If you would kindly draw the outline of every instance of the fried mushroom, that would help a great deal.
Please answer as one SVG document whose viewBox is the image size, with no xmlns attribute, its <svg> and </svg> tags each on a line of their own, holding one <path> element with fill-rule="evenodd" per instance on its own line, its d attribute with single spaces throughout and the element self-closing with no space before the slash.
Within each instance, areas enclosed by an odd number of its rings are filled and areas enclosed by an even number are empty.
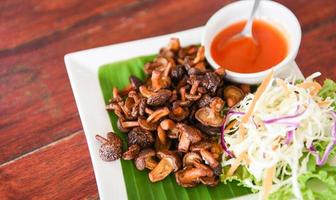
<svg viewBox="0 0 336 200">
<path fill-rule="evenodd" d="M 213 176 L 213 172 L 211 170 L 207 170 L 202 168 L 197 168 L 189 166 L 188 166 L 183 169 L 175 173 L 175 178 L 177 183 L 183 187 L 194 187 L 199 184 L 201 178 L 204 177 L 211 177 Z"/>
<path fill-rule="evenodd" d="M 134 127 L 128 134 L 128 144 L 131 145 L 137 144 L 142 148 L 150 147 L 150 146 L 154 144 L 154 138 L 152 133 L 148 131 L 143 129 L 140 127 Z"/>
<path fill-rule="evenodd" d="M 140 147 L 141 148 L 138 144 L 133 144 L 135 145 L 132 145 L 128 148 L 129 149 L 122 154 L 122 158 L 125 160 L 131 160 L 135 159 L 138 155 L 140 151 Z"/>
<path fill-rule="evenodd" d="M 146 86 L 140 86 L 139 88 L 140 92 L 143 96 L 147 98 L 146 104 L 153 106 L 159 106 L 165 104 L 170 98 L 172 94 L 172 93 L 170 90 L 164 89 L 159 90 L 155 92 L 154 91 L 150 91 Z"/>
<path fill-rule="evenodd" d="M 245 94 L 244 94 L 243 90 L 235 86 L 232 85 L 227 87 L 224 90 L 224 98 L 226 99 L 227 103 L 228 106 L 231 107 L 235 105 L 237 103 L 244 98 Z"/>
<path fill-rule="evenodd" d="M 172 151 L 164 150 L 165 151 L 161 151 L 157 152 L 157 157 L 159 157 L 161 159 L 157 166 L 149 173 L 149 178 L 151 182 L 157 182 L 162 180 L 172 172 L 175 172 L 179 170 L 181 166 L 181 162 L 178 155 Z"/>
<path fill-rule="evenodd" d="M 201 141 L 203 136 L 202 137 L 202 133 L 197 129 L 191 126 L 181 123 L 177 124 L 177 126 L 179 132 L 179 138 L 178 151 L 183 152 L 187 152 L 189 148 L 190 144 L 192 144 Z"/>
<path fill-rule="evenodd" d="M 131 128 L 139 126 L 139 125 L 138 121 L 127 121 L 121 118 L 119 118 L 117 122 L 117 126 L 120 131 L 123 132 L 128 132 L 130 129 Z"/>
<path fill-rule="evenodd" d="M 195 118 L 204 125 L 206 126 L 219 127 L 223 125 L 224 121 L 224 117 L 222 117 L 220 112 L 223 108 L 224 106 L 224 102 L 221 98 L 217 97 L 215 97 L 210 104 L 210 107 L 204 107 L 199 109 L 195 114 Z"/>
<path fill-rule="evenodd" d="M 137 169 L 141 171 L 145 169 L 146 168 L 152 170 L 156 167 L 158 163 L 155 159 L 156 153 L 153 149 L 148 148 L 146 149 L 141 150 L 137 157 L 135 158 L 134 162 Z"/>
<path fill-rule="evenodd" d="M 113 132 L 109 132 L 108 134 L 107 132 L 107 138 L 101 137 L 103 136 L 97 135 L 95 136 L 96 140 L 97 140 L 101 143 L 102 143 L 99 150 L 99 154 L 102 160 L 107 161 L 113 161 L 119 159 L 122 155 L 122 142 L 120 138 L 115 134 Z"/>
</svg>

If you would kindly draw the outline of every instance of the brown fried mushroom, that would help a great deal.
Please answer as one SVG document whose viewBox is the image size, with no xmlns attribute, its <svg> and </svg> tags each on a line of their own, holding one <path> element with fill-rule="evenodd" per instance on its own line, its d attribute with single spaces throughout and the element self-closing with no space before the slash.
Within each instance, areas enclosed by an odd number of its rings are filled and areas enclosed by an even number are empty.
<svg viewBox="0 0 336 200">
<path fill-rule="evenodd" d="M 239 85 L 240 89 L 246 94 L 250 93 L 251 92 L 250 85 L 246 84 L 243 84 Z"/>
<path fill-rule="evenodd" d="M 154 138 L 152 133 L 148 131 L 143 129 L 140 127 L 135 127 L 137 128 L 133 128 L 128 134 L 128 144 L 131 145 L 138 144 L 139 146 L 143 148 L 148 147 L 154 144 Z"/>
<path fill-rule="evenodd" d="M 195 114 L 195 118 L 204 125 L 206 126 L 219 127 L 223 125 L 224 121 L 224 117 L 220 115 L 222 114 L 219 112 L 222 110 L 224 106 L 224 102 L 221 98 L 217 97 L 215 97 L 210 104 L 210 107 L 204 107 L 199 109 Z"/>
<path fill-rule="evenodd" d="M 178 51 L 180 48 L 180 42 L 178 38 L 171 38 L 168 45 L 168 49 L 172 51 Z"/>
<path fill-rule="evenodd" d="M 203 136 L 202 137 L 202 133 L 199 130 L 195 128 L 182 123 L 176 124 L 179 131 L 179 138 L 178 151 L 183 152 L 187 152 L 189 148 L 190 144 L 192 144 L 201 141 Z"/>
<path fill-rule="evenodd" d="M 235 86 L 232 85 L 227 87 L 224 90 L 224 97 L 226 100 L 229 107 L 231 107 L 235 105 L 237 103 L 244 98 L 245 94 L 244 94 L 243 90 Z"/>
<path fill-rule="evenodd" d="M 157 135 L 155 143 L 155 149 L 160 151 L 163 150 L 168 150 L 170 146 L 171 142 L 167 136 L 167 135 L 165 131 L 166 130 L 163 130 L 161 126 L 158 126 L 157 131 Z"/>
<path fill-rule="evenodd" d="M 172 92 L 171 91 L 166 89 L 162 89 L 158 91 L 154 92 L 155 91 L 151 91 L 145 86 L 140 86 L 139 88 L 140 92 L 143 96 L 147 98 L 147 104 L 153 106 L 159 106 L 165 104 L 170 98 L 172 94 Z"/>
<path fill-rule="evenodd" d="M 181 162 L 177 154 L 173 152 L 166 150 L 162 151 L 157 152 L 157 156 L 161 159 L 159 163 L 149 174 L 149 179 L 153 182 L 161 181 L 162 180 L 172 172 L 176 172 L 181 166 Z"/>
<path fill-rule="evenodd" d="M 111 132 L 107 133 L 107 138 L 101 137 L 103 136 L 97 135 L 95 136 L 96 140 L 97 140 L 101 143 L 102 143 L 99 150 L 99 154 L 102 160 L 107 161 L 113 161 L 120 158 L 122 154 L 122 142 L 120 138 L 115 134 Z"/>
<path fill-rule="evenodd" d="M 221 156 L 223 152 L 222 146 L 218 143 L 212 143 L 212 145 L 210 149 L 210 151 L 212 155 L 216 160 L 220 160 Z"/>
<path fill-rule="evenodd" d="M 202 149 L 210 149 L 212 147 L 213 143 L 209 141 L 205 140 L 198 142 L 191 145 L 190 147 L 190 151 L 194 152 L 198 152 Z"/>
<path fill-rule="evenodd" d="M 169 118 L 170 118 L 178 122 L 182 121 L 186 118 L 188 117 L 189 113 L 189 109 L 186 105 L 190 103 L 189 101 L 175 101 L 173 104 L 171 111 L 169 114 Z M 186 103 L 184 106 L 183 103 Z"/>
<path fill-rule="evenodd" d="M 170 71 L 173 65 L 169 64 L 168 65 L 164 71 L 163 72 L 156 70 L 153 71 L 152 74 L 151 78 L 152 86 L 154 90 L 155 91 L 159 91 L 157 90 L 168 88 L 170 86 L 171 82 L 171 80 L 169 76 Z"/>
<path fill-rule="evenodd" d="M 119 118 L 117 122 L 118 129 L 122 132 L 128 132 L 130 129 L 131 128 L 139 126 L 139 125 L 138 121 L 125 121 L 124 119 L 120 118 Z"/>
<path fill-rule="evenodd" d="M 186 167 L 182 170 L 179 171 L 175 173 L 176 182 L 183 187 L 193 187 L 199 184 L 201 178 L 204 177 L 211 177 L 213 176 L 213 172 L 211 170 L 207 170 L 202 168 L 198 168 L 187 166 L 189 167 Z"/>
<path fill-rule="evenodd" d="M 195 80 L 194 82 L 193 80 L 192 86 L 190 90 L 190 93 L 189 94 L 185 94 L 186 99 L 190 100 L 191 101 L 195 101 L 199 100 L 202 96 L 202 94 L 198 92 L 198 88 L 200 84 L 201 81 L 199 80 Z"/>
<path fill-rule="evenodd" d="M 219 178 L 215 176 L 211 176 L 213 177 L 202 177 L 200 178 L 200 182 L 204 184 L 205 185 L 211 186 L 213 187 L 217 185 L 218 185 L 219 181 Z"/>
<path fill-rule="evenodd" d="M 202 157 L 202 158 L 205 162 L 206 163 L 214 170 L 215 175 L 218 175 L 218 177 L 221 173 L 221 167 L 219 163 L 213 156 L 210 152 L 204 149 L 203 149 L 199 151 L 201 152 L 200 153 Z"/>
<path fill-rule="evenodd" d="M 145 149 L 141 150 L 137 157 L 135 158 L 134 162 L 137 169 L 142 171 L 143 170 L 146 168 L 152 170 L 156 167 L 158 163 L 157 162 L 154 158 L 156 156 L 156 152 L 152 149 L 146 148 L 148 149 Z"/>
<path fill-rule="evenodd" d="M 201 168 L 205 170 L 212 171 L 210 168 L 202 163 L 202 159 L 200 155 L 197 153 L 193 152 L 189 152 L 185 154 L 183 158 L 183 165 L 184 167 L 188 166 L 192 166 L 197 168 Z"/>
<path fill-rule="evenodd" d="M 204 60 L 205 59 L 205 55 L 203 54 L 205 54 L 205 50 L 204 46 L 202 46 L 198 48 L 196 57 L 195 58 L 193 61 L 193 65 L 194 64 L 198 63 Z"/>
<path fill-rule="evenodd" d="M 168 58 L 162 57 L 158 57 L 156 58 L 155 58 L 153 62 L 146 63 L 144 67 L 144 70 L 146 74 L 150 74 L 151 75 L 154 70 L 163 71 L 165 69 L 169 62 Z"/>
<path fill-rule="evenodd" d="M 139 116 L 138 120 L 139 126 L 143 129 L 149 131 L 155 131 L 157 129 L 158 123 L 152 123 L 147 121 L 147 119 L 141 117 L 141 119 Z"/>
<path fill-rule="evenodd" d="M 147 119 L 147 122 L 152 123 L 154 123 L 158 121 L 162 118 L 168 115 L 169 113 L 169 109 L 166 107 L 158 109 L 151 114 L 150 115 Z"/>
<path fill-rule="evenodd" d="M 207 72 L 203 77 L 202 75 L 201 86 L 203 87 L 210 93 L 208 94 L 214 95 L 220 86 L 222 82 L 222 81 L 219 75 L 213 72 Z"/>
<path fill-rule="evenodd" d="M 142 81 L 138 78 L 135 76 L 131 75 L 129 78 L 130 83 L 133 89 L 137 91 L 138 91 L 139 87 L 142 85 Z"/>
<path fill-rule="evenodd" d="M 161 128 L 166 131 L 167 131 L 167 136 L 170 138 L 174 139 L 178 138 L 179 131 L 176 127 L 176 125 L 174 121 L 170 119 L 167 119 L 163 120 L 160 124 Z"/>
<path fill-rule="evenodd" d="M 123 153 L 122 158 L 125 160 L 131 160 L 135 159 L 138 155 L 140 151 L 140 147 L 141 148 L 138 144 L 133 144 L 135 145 L 131 145 L 128 149 L 128 150 Z"/>
<path fill-rule="evenodd" d="M 119 118 L 125 118 L 123 112 L 123 111 L 118 103 L 114 102 L 113 102 L 109 104 L 105 107 L 107 111 L 114 111 L 114 112 L 117 116 Z"/>
<path fill-rule="evenodd" d="M 209 151 L 205 149 L 201 149 L 200 152 L 201 155 L 203 160 L 207 163 L 208 163 L 210 167 L 214 169 L 218 167 L 219 166 L 219 162 L 215 159 Z"/>
</svg>

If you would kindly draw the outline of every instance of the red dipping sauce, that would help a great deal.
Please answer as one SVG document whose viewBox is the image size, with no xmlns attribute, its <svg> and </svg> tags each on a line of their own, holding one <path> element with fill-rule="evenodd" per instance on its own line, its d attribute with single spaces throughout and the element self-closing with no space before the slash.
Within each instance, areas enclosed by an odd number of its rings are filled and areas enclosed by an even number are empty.
<svg viewBox="0 0 336 200">
<path fill-rule="evenodd" d="M 287 42 L 282 33 L 270 24 L 262 20 L 254 20 L 253 25 L 253 36 L 256 42 L 255 42 L 250 38 L 242 37 L 238 39 L 232 39 L 233 36 L 239 33 L 243 30 L 246 21 L 242 21 L 229 26 L 217 34 L 211 45 L 211 54 L 216 63 L 227 70 L 240 73 L 253 73 L 266 70 L 280 63 L 287 55 Z"/>
</svg>

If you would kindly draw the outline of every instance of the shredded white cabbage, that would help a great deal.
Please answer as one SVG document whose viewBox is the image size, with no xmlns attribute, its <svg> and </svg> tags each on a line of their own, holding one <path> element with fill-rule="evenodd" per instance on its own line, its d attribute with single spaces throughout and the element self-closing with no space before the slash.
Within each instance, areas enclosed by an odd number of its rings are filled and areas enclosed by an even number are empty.
<svg viewBox="0 0 336 200">
<path fill-rule="evenodd" d="M 276 172 L 272 180 L 273 186 L 272 191 L 284 185 L 291 184 L 293 189 L 293 193 L 297 199 L 302 199 L 297 179 L 299 175 L 307 171 L 308 156 L 303 156 L 315 141 L 332 141 L 331 129 L 333 121 L 330 115 L 331 110 L 330 106 L 332 102 L 324 101 L 313 92 L 314 88 L 310 87 L 302 87 L 302 85 L 311 85 L 308 83 L 313 83 L 313 79 L 321 74 L 315 73 L 304 81 L 303 84 L 295 84 L 295 80 L 282 80 L 274 78 L 269 84 L 258 100 L 252 115 L 247 123 L 241 124 L 246 128 L 247 132 L 243 138 L 239 137 L 237 130 L 243 116 L 248 110 L 254 95 L 252 94 L 247 95 L 240 103 L 233 108 L 227 117 L 226 124 L 237 120 L 233 128 L 224 131 L 224 138 L 229 150 L 237 157 L 244 152 L 247 152 L 248 163 L 245 159 L 241 164 L 255 177 L 257 181 L 262 181 L 265 174 L 265 170 L 275 166 Z M 233 164 L 236 158 L 229 158 L 224 155 L 222 166 L 229 166 Z M 260 189 L 263 194 L 262 187 L 255 185 L 248 181 L 245 183 L 255 189 Z"/>
</svg>

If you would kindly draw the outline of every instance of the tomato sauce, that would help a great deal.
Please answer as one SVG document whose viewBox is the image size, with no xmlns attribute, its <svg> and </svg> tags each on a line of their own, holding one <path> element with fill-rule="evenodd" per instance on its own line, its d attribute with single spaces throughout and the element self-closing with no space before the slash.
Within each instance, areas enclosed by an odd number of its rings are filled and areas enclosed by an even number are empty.
<svg viewBox="0 0 336 200">
<path fill-rule="evenodd" d="M 246 22 L 245 20 L 231 25 L 220 32 L 217 35 L 214 39 L 211 45 L 211 55 L 217 64 L 224 68 L 234 72 L 245 73 L 253 73 L 266 70 L 279 63 L 287 56 L 287 44 L 286 40 L 280 31 L 268 23 L 262 20 L 254 20 L 252 29 L 253 33 L 254 41 L 250 38 L 243 37 L 231 38 L 235 35 L 241 32 Z"/>
</svg>

